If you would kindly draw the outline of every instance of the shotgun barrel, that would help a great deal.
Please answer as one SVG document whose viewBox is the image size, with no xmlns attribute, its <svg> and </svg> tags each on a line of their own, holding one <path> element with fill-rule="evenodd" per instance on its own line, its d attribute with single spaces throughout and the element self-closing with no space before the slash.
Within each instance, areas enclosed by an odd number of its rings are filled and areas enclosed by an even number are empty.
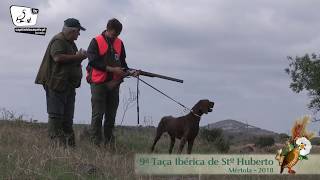
<svg viewBox="0 0 320 180">
<path fill-rule="evenodd" d="M 155 77 L 159 78 L 173 81 L 181 83 L 183 83 L 183 80 L 171 77 L 158 74 L 145 71 L 134 69 L 129 69 L 129 71 L 132 70 L 130 71 L 134 70 L 139 71 L 139 75 L 150 77 Z"/>
</svg>

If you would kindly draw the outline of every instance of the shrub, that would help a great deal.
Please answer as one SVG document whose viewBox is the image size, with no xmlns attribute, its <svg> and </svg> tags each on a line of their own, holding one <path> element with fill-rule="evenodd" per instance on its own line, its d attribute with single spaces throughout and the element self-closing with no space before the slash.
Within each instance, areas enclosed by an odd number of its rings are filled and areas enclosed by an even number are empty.
<svg viewBox="0 0 320 180">
<path fill-rule="evenodd" d="M 255 143 L 256 146 L 261 147 L 273 146 L 275 142 L 274 138 L 270 136 L 261 136 L 263 137 L 258 137 Z"/>
<path fill-rule="evenodd" d="M 201 137 L 208 142 L 209 142 L 213 143 L 216 148 L 219 152 L 228 152 L 230 148 L 230 143 L 223 135 L 223 130 L 219 128 L 214 128 L 212 129 L 203 129 L 201 132 Z"/>
<path fill-rule="evenodd" d="M 320 137 L 315 137 L 311 139 L 311 144 L 314 145 L 320 145 Z"/>
<path fill-rule="evenodd" d="M 279 136 L 280 141 L 283 142 L 287 141 L 290 137 L 290 136 L 285 133 L 280 133 Z"/>
<path fill-rule="evenodd" d="M 207 141 L 209 142 L 213 142 L 217 139 L 222 136 L 222 134 L 223 130 L 219 128 L 215 128 L 211 129 L 203 129 L 201 132 L 201 137 Z"/>
<path fill-rule="evenodd" d="M 217 139 L 216 138 L 215 145 L 218 151 L 224 153 L 228 152 L 230 148 L 230 144 L 228 140 L 227 140 L 222 136 L 220 137 Z"/>
</svg>

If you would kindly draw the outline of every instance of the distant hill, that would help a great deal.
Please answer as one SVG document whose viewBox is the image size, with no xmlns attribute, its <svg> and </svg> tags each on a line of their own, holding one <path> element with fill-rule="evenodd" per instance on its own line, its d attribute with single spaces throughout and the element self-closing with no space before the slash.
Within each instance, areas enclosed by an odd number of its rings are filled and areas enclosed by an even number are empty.
<svg viewBox="0 0 320 180">
<path fill-rule="evenodd" d="M 228 138 L 232 143 L 250 143 L 254 142 L 257 137 L 266 136 L 271 136 L 278 140 L 279 134 L 274 132 L 247 124 L 246 124 L 242 122 L 230 119 L 226 119 L 228 120 L 224 120 L 209 124 L 202 127 L 205 128 L 211 129 L 218 128 L 223 130 L 223 132 L 224 136 Z"/>
<path fill-rule="evenodd" d="M 257 127 L 234 120 L 230 119 L 226 119 L 228 120 L 217 121 L 219 122 L 209 124 L 206 126 L 204 126 L 210 129 L 215 128 L 219 128 L 223 130 L 225 132 L 234 134 L 243 133 L 253 135 L 277 135 L 277 133 Z"/>
</svg>

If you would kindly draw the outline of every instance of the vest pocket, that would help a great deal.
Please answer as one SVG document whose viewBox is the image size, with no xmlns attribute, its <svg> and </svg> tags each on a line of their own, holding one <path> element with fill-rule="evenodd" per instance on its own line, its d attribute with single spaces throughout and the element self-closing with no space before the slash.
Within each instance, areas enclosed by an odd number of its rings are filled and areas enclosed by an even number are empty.
<svg viewBox="0 0 320 180">
<path fill-rule="evenodd" d="M 105 71 L 101 71 L 94 68 L 92 68 L 91 73 L 91 81 L 94 83 L 103 83 L 105 81 L 107 77 L 107 73 Z"/>
</svg>

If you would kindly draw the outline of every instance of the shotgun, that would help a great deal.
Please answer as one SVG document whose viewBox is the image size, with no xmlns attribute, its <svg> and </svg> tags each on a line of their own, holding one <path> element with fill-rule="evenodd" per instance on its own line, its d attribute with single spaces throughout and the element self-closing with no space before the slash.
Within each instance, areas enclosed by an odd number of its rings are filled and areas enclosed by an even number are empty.
<svg viewBox="0 0 320 180">
<path fill-rule="evenodd" d="M 183 80 L 167 76 L 162 75 L 149 72 L 135 69 L 130 69 L 132 68 L 128 69 L 129 72 L 132 71 L 130 72 L 135 71 L 139 71 L 139 75 L 150 77 L 154 77 L 168 80 L 177 82 L 182 83 L 183 83 Z"/>
</svg>

